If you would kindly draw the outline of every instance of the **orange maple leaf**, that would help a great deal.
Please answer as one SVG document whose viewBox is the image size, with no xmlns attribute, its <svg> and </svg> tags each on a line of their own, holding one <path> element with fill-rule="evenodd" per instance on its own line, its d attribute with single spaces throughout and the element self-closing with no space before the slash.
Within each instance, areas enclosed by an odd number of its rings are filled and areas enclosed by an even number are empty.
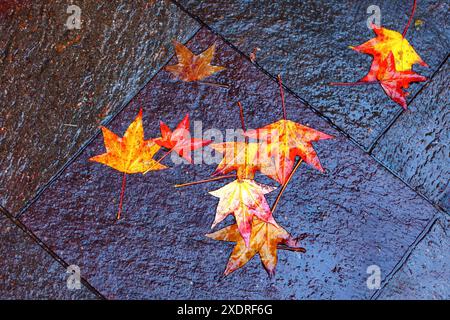
<svg viewBox="0 0 450 320">
<path fill-rule="evenodd" d="M 269 171 L 268 167 L 272 167 L 272 162 L 264 145 L 260 143 L 238 142 L 225 142 L 223 143 L 216 143 L 209 146 L 213 149 L 223 154 L 223 158 L 216 169 L 212 176 L 220 175 L 235 171 L 238 179 L 253 179 L 256 172 L 264 170 Z"/>
<path fill-rule="evenodd" d="M 321 140 L 334 138 L 331 136 L 316 130 L 289 120 L 283 119 L 258 129 L 248 131 L 244 134 L 250 138 L 266 140 L 269 155 L 274 159 L 275 172 L 272 170 L 273 166 L 266 166 L 261 172 L 273 178 L 281 184 L 285 183 L 293 169 L 296 156 L 298 156 L 304 161 L 322 172 L 323 170 L 318 157 L 311 143 Z"/>
<path fill-rule="evenodd" d="M 236 224 L 224 228 L 216 232 L 205 235 L 212 239 L 226 241 L 235 242 L 236 244 L 231 254 L 227 265 L 224 274 L 227 275 L 240 268 L 253 258 L 258 252 L 264 267 L 270 276 L 274 275 L 277 262 L 277 248 L 281 245 L 285 245 L 286 247 L 299 252 L 306 252 L 306 250 L 298 246 L 298 240 L 293 238 L 286 230 L 279 226 L 254 218 L 249 245 L 247 246 L 244 240 L 241 236 Z"/>
<path fill-rule="evenodd" d="M 126 178 L 126 174 L 143 173 L 152 170 L 159 170 L 167 168 L 167 167 L 154 160 L 153 157 L 160 148 L 153 140 L 144 140 L 144 131 L 142 121 L 143 112 L 141 108 L 137 117 L 130 125 L 122 138 L 118 136 L 105 127 L 101 127 L 103 135 L 106 153 L 92 157 L 89 160 L 109 166 L 116 170 L 124 173 L 122 187 L 121 198 L 119 206 L 118 218 L 119 220 L 122 207 L 123 195 L 125 187 Z"/>
<path fill-rule="evenodd" d="M 263 221 L 276 225 L 272 215 L 271 210 L 264 196 L 266 194 L 276 189 L 276 188 L 257 183 L 253 180 L 245 179 L 243 180 L 236 180 L 215 191 L 209 192 L 213 196 L 220 198 L 216 213 L 215 219 L 212 228 L 225 219 L 228 215 L 233 214 L 236 220 L 237 226 L 242 237 L 247 246 L 249 245 L 253 216 L 256 216 Z"/>
<path fill-rule="evenodd" d="M 224 67 L 211 65 L 215 50 L 215 44 L 214 44 L 202 53 L 198 55 L 194 55 L 187 47 L 177 41 L 173 41 L 176 53 L 178 64 L 174 65 L 166 66 L 165 70 L 171 73 L 180 80 L 188 82 L 201 80 L 226 68 Z"/>
</svg>

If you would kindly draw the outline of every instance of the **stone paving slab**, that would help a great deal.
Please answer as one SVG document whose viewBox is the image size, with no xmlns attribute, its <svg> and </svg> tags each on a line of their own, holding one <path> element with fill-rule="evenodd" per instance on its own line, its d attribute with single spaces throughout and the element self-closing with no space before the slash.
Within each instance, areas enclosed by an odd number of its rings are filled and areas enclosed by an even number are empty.
<svg viewBox="0 0 450 320">
<path fill-rule="evenodd" d="M 206 178 L 214 171 L 215 165 L 175 165 L 170 169 L 142 175 L 128 175 L 123 217 L 119 222 L 115 220 L 122 176 L 120 172 L 87 160 L 93 156 L 104 152 L 102 136 L 95 139 L 84 151 L 19 219 L 36 234 L 53 250 L 69 263 L 79 264 L 82 273 L 91 284 L 108 298 L 199 299 L 261 299 L 368 298 L 374 293 L 366 287 L 366 267 L 378 264 L 386 275 L 391 271 L 437 211 L 427 202 L 391 174 L 292 95 L 287 94 L 287 113 L 291 119 L 336 136 L 334 140 L 320 141 L 315 147 L 327 172 L 322 174 L 303 164 L 285 193 L 276 213 L 278 222 L 295 236 L 305 232 L 310 235 L 305 242 L 307 254 L 280 251 L 276 277 L 270 280 L 256 257 L 243 268 L 223 279 L 221 275 L 233 245 L 207 239 L 204 234 L 209 232 L 218 200 L 206 193 L 222 186 L 224 182 L 174 189 L 174 184 Z M 204 131 L 211 128 L 230 129 L 240 127 L 239 116 L 235 103 L 237 98 L 243 102 L 248 127 L 254 128 L 279 119 L 281 114 L 278 85 L 235 51 L 206 30 L 201 30 L 187 45 L 198 54 L 216 41 L 218 54 L 213 64 L 226 66 L 227 70 L 211 77 L 207 81 L 229 84 L 229 89 L 175 81 L 167 72 L 161 71 L 135 99 L 144 105 L 144 125 L 147 138 L 159 136 L 159 119 L 174 127 L 188 112 L 192 120 L 201 120 Z M 138 103 L 132 102 L 108 127 L 121 135 L 138 113 Z M 276 192 L 268 196 L 271 203 Z"/>
<path fill-rule="evenodd" d="M 449 155 L 450 149 L 448 144 L 450 140 L 450 115 L 449 111 L 450 91 L 448 84 L 448 77 L 450 70 L 450 60 L 446 62 L 432 80 L 424 89 L 424 93 L 419 95 L 410 106 L 410 111 L 403 113 L 395 123 L 380 140 L 374 149 L 373 154 L 388 167 L 394 171 L 409 184 L 438 204 L 446 210 L 450 210 L 450 189 L 448 183 L 450 179 L 450 164 Z"/>
<path fill-rule="evenodd" d="M 70 2 L 62 0 L 47 1 L 7 1 L 0 8 L 0 195 L 0 204 L 16 214 L 35 194 L 94 133 L 101 122 L 107 120 L 121 108 L 157 71 L 168 59 L 172 39 L 187 41 L 198 29 L 199 25 L 169 1 L 143 1 L 119 2 L 86 0 L 76 2 L 81 10 L 81 30 L 67 30 L 65 24 L 69 16 L 66 12 Z"/>
<path fill-rule="evenodd" d="M 366 74 L 370 67 L 371 57 L 351 50 L 347 46 L 361 44 L 374 36 L 373 32 L 367 28 L 366 23 L 368 17 L 367 8 L 371 5 L 379 5 L 382 15 L 381 22 L 383 26 L 402 32 L 408 20 L 413 1 L 371 0 L 356 1 L 352 0 L 336 1 L 323 0 L 287 1 L 260 1 L 230 0 L 225 6 L 221 0 L 179 0 L 183 6 L 248 55 L 257 47 L 261 49 L 257 54 L 257 63 L 273 75 L 283 74 L 286 85 L 296 93 L 322 112 L 366 149 L 382 133 L 384 129 L 403 109 L 388 98 L 379 86 L 339 87 L 328 86 L 329 82 L 351 82 L 356 81 Z M 419 1 L 413 25 L 408 32 L 407 38 L 431 68 L 415 66 L 415 70 L 427 77 L 431 76 L 445 58 L 450 44 L 449 11 L 449 2 L 444 0 Z M 410 89 L 410 100 L 423 84 L 413 84 Z M 415 21 L 423 22 L 421 26 L 414 27 Z"/>
<path fill-rule="evenodd" d="M 450 289 L 449 285 L 450 273 L 450 251 L 448 250 L 450 246 L 450 230 L 448 227 L 450 220 L 449 215 L 443 215 L 441 220 L 438 220 L 427 235 L 416 247 L 402 268 L 397 272 L 379 297 L 379 299 L 421 299 L 446 300 L 450 299 Z"/>
<path fill-rule="evenodd" d="M 95 299 L 98 297 L 83 286 L 81 290 L 71 290 L 67 289 L 66 282 L 68 276 L 65 269 L 17 226 L 8 219 L 0 211 L 0 240 L 2 244 L 0 247 L 0 299 L 4 300 L 9 299 Z"/>
</svg>

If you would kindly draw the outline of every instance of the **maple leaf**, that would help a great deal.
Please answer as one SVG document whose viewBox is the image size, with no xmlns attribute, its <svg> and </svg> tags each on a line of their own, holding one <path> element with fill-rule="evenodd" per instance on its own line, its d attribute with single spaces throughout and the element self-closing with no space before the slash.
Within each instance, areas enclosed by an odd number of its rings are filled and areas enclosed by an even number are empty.
<svg viewBox="0 0 450 320">
<path fill-rule="evenodd" d="M 392 51 L 395 60 L 395 64 L 397 71 L 407 71 L 412 69 L 412 65 L 419 64 L 426 67 L 427 65 L 416 52 L 406 39 L 398 32 L 391 30 L 372 24 L 372 28 L 377 36 L 374 38 L 358 46 L 350 47 L 355 51 L 371 55 L 374 57 L 373 63 L 380 65 L 382 60 L 386 60 Z"/>
<path fill-rule="evenodd" d="M 153 140 L 144 140 L 144 132 L 142 122 L 143 112 L 141 108 L 137 117 L 130 125 L 122 138 L 118 136 L 105 127 L 101 127 L 104 139 L 105 148 L 107 152 L 103 154 L 95 156 L 88 160 L 98 162 L 111 167 L 121 172 L 129 174 L 140 173 L 150 170 L 159 170 L 168 168 L 153 159 L 153 157 L 160 148 Z"/>
<path fill-rule="evenodd" d="M 192 164 L 191 152 L 197 149 L 207 145 L 211 143 L 211 140 L 203 140 L 195 138 L 190 138 L 189 127 L 190 127 L 189 120 L 189 115 L 186 115 L 182 121 L 181 121 L 173 132 L 164 122 L 160 121 L 160 128 L 162 137 L 154 139 L 155 143 L 170 150 L 170 152 L 176 152 L 180 156 L 184 158 Z"/>
<path fill-rule="evenodd" d="M 270 276 L 274 275 L 277 262 L 277 248 L 280 244 L 297 250 L 294 251 L 305 252 L 306 250 L 298 246 L 297 241 L 286 230 L 279 226 L 254 218 L 250 239 L 250 244 L 247 246 L 244 240 L 241 236 L 237 224 L 231 225 L 213 233 L 205 235 L 212 239 L 226 241 L 235 242 L 236 244 L 231 254 L 227 265 L 224 274 L 227 275 L 240 268 L 253 258 L 258 253 L 264 267 Z"/>
<path fill-rule="evenodd" d="M 416 73 L 410 70 L 402 71 L 397 71 L 393 54 L 391 52 L 385 60 L 381 61 L 379 65 L 373 64 L 368 74 L 364 78 L 359 81 L 364 82 L 371 82 L 378 81 L 385 92 L 392 100 L 400 105 L 405 109 L 407 109 L 406 95 L 409 94 L 401 89 L 408 88 L 410 83 L 427 81 L 427 78 Z"/>
<path fill-rule="evenodd" d="M 89 160 L 107 165 L 118 171 L 123 172 L 122 188 L 120 197 L 119 210 L 116 219 L 120 219 L 126 182 L 126 174 L 143 173 L 148 171 L 165 169 L 166 167 L 153 159 L 153 157 L 160 148 L 153 140 L 144 140 L 144 133 L 142 121 L 143 112 L 141 108 L 137 117 L 130 125 L 122 138 L 118 136 L 105 127 L 101 127 L 103 135 L 106 153 L 92 157 Z"/>
<path fill-rule="evenodd" d="M 215 171 L 212 175 L 214 176 L 224 174 L 235 171 L 238 179 L 253 179 L 256 171 L 267 170 L 270 170 L 265 167 L 272 166 L 272 163 L 264 147 L 261 143 L 237 142 L 226 142 L 222 143 L 217 143 L 210 145 L 211 148 L 223 154 L 223 158 Z"/>
<path fill-rule="evenodd" d="M 165 70 L 172 73 L 174 75 L 180 80 L 188 82 L 201 80 L 212 75 L 213 74 L 225 69 L 225 67 L 211 65 L 215 50 L 215 44 L 209 47 L 209 48 L 199 55 L 195 55 L 186 47 L 182 44 L 176 41 L 173 41 L 176 53 L 178 64 L 174 65 L 166 66 Z"/>
<path fill-rule="evenodd" d="M 285 183 L 293 169 L 296 156 L 300 156 L 301 159 L 310 165 L 323 172 L 319 159 L 312 145 L 313 142 L 325 139 L 331 139 L 331 136 L 303 125 L 297 123 L 290 120 L 283 119 L 259 129 L 251 130 L 245 133 L 246 137 L 257 139 L 263 139 L 267 142 L 268 154 L 274 157 L 274 166 L 266 166 L 261 172 L 273 178 L 281 184 Z M 275 166 L 275 172 L 272 170 Z"/>
<path fill-rule="evenodd" d="M 233 214 L 236 220 L 237 226 L 242 237 L 247 245 L 249 244 L 252 227 L 252 220 L 255 215 L 263 221 L 276 225 L 272 215 L 271 210 L 264 196 L 266 194 L 276 189 L 276 188 L 257 183 L 253 180 L 246 179 L 242 180 L 236 180 L 215 191 L 209 192 L 213 196 L 220 198 L 212 228 L 225 219 L 228 215 Z"/>
</svg>

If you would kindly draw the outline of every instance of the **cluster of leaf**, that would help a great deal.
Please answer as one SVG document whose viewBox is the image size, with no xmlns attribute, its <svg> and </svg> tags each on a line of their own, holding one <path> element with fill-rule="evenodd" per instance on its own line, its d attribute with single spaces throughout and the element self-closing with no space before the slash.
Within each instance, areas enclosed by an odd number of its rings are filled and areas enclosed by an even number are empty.
<svg viewBox="0 0 450 320">
<path fill-rule="evenodd" d="M 167 167 L 160 162 L 172 152 L 176 152 L 180 156 L 191 162 L 191 152 L 212 142 L 193 138 L 190 138 L 189 129 L 189 115 L 186 115 L 173 132 L 164 122 L 160 122 L 161 137 L 145 140 L 144 137 L 144 130 L 142 121 L 143 113 L 142 108 L 135 120 L 130 124 L 123 137 L 118 136 L 105 127 L 101 127 L 103 135 L 106 153 L 89 158 L 91 161 L 98 162 L 111 167 L 116 170 L 124 173 L 122 191 L 117 219 L 120 219 L 122 208 L 123 193 L 125 188 L 126 174 L 133 174 L 140 173 L 145 174 L 150 171 L 166 169 Z M 157 161 L 153 158 L 158 151 L 163 147 L 168 151 Z"/>
<path fill-rule="evenodd" d="M 274 220 L 273 212 L 264 196 L 276 188 L 258 183 L 254 180 L 257 170 L 285 187 L 294 172 L 294 163 L 298 161 L 296 167 L 303 161 L 323 171 L 316 153 L 313 148 L 312 142 L 332 138 L 329 135 L 286 119 L 282 119 L 276 122 L 255 130 L 244 132 L 246 142 L 228 142 L 209 145 L 224 156 L 213 175 L 223 175 L 236 171 L 236 180 L 215 191 L 209 193 L 220 199 L 212 228 L 222 221 L 229 215 L 234 215 L 236 224 L 207 235 L 211 239 L 236 242 L 225 271 L 225 276 L 244 265 L 258 253 L 264 266 L 269 275 L 274 275 L 277 260 L 277 248 L 289 249 L 294 251 L 305 252 L 304 248 L 299 247 L 299 238 L 294 238 Z M 249 138 L 256 139 L 256 142 L 249 142 Z"/>
<path fill-rule="evenodd" d="M 332 137 L 284 118 L 262 128 L 246 132 L 241 104 L 241 117 L 246 141 L 217 143 L 209 145 L 216 151 L 223 154 L 223 158 L 213 175 L 219 179 L 234 171 L 236 180 L 210 193 L 220 199 L 212 228 L 232 214 L 236 223 L 206 236 L 214 239 L 236 242 L 224 274 L 228 274 L 241 267 L 257 254 L 261 257 L 262 263 L 270 275 L 274 274 L 277 258 L 277 247 L 302 252 L 306 251 L 297 245 L 301 238 L 294 238 L 275 221 L 273 214 L 274 207 L 270 207 L 264 195 L 276 188 L 258 183 L 253 179 L 258 171 L 274 180 L 285 187 L 296 169 L 303 161 L 323 171 L 316 153 L 312 146 L 312 142 Z M 122 138 L 118 136 L 105 127 L 102 128 L 106 153 L 91 158 L 90 160 L 104 164 L 124 173 L 120 203 L 117 218 L 120 218 L 126 178 L 126 174 L 144 173 L 168 168 L 160 162 L 172 151 L 191 162 L 190 152 L 207 145 L 212 142 L 193 138 L 189 134 L 189 119 L 188 115 L 182 120 L 173 132 L 164 122 L 160 123 L 161 137 L 145 140 L 142 119 L 143 113 L 141 109 L 137 117 L 130 125 Z M 201 80 L 225 68 L 211 65 L 215 49 L 214 45 L 199 55 L 195 55 L 180 43 L 174 42 L 178 63 L 165 68 L 180 80 L 188 82 Z M 157 161 L 153 158 L 162 146 L 167 152 Z M 285 116 L 284 98 L 282 90 L 283 112 Z M 299 159 L 294 169 L 297 158 Z"/>
<path fill-rule="evenodd" d="M 188 114 L 173 131 L 161 121 L 161 137 L 145 141 L 142 120 L 142 110 L 121 139 L 106 128 L 102 128 L 107 153 L 90 158 L 124 173 L 118 218 L 120 218 L 126 178 L 126 174 L 143 173 L 168 168 L 160 162 L 173 151 L 191 162 L 190 152 L 207 145 L 223 155 L 222 160 L 213 174 L 214 180 L 229 178 L 231 172 L 235 180 L 210 194 L 220 199 L 212 228 L 224 220 L 227 216 L 232 215 L 235 220 L 235 224 L 206 235 L 212 239 L 236 242 L 225 271 L 225 276 L 244 265 L 258 253 L 269 276 L 274 274 L 277 261 L 277 248 L 302 252 L 306 250 L 298 245 L 302 237 L 294 238 L 275 221 L 274 212 L 280 196 L 300 164 L 304 162 L 323 172 L 323 168 L 311 143 L 332 137 L 326 134 L 287 119 L 281 80 L 279 77 L 283 111 L 283 119 L 255 130 L 246 131 L 242 107 L 239 103 L 242 124 L 245 140 L 210 144 L 212 142 L 190 138 Z M 345 85 L 353 85 L 363 83 L 379 83 L 385 92 L 393 101 L 406 108 L 406 90 L 412 82 L 425 82 L 426 78 L 412 71 L 412 65 L 417 64 L 426 65 L 404 37 L 414 12 L 416 1 L 414 1 L 413 12 L 403 34 L 374 25 L 371 26 L 377 37 L 351 49 L 374 56 L 369 73 L 357 83 Z M 183 45 L 175 41 L 174 45 L 178 62 L 176 65 L 166 66 L 167 70 L 180 80 L 188 82 L 197 82 L 226 68 L 211 64 L 215 49 L 214 45 L 199 55 L 195 55 Z M 258 171 L 283 186 L 273 206 L 269 206 L 265 196 L 276 188 L 255 182 L 255 175 Z M 167 152 L 157 161 L 152 158 L 162 146 Z"/>
</svg>

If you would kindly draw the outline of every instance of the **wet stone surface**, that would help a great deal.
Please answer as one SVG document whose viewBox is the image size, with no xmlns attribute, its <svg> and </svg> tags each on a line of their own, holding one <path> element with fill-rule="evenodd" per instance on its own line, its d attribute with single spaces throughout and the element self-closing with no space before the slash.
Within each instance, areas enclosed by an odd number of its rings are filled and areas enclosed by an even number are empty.
<svg viewBox="0 0 450 320">
<path fill-rule="evenodd" d="M 374 140 L 402 109 L 388 98 L 378 85 L 369 86 L 337 87 L 329 86 L 329 82 L 353 82 L 363 77 L 369 70 L 372 57 L 352 51 L 348 46 L 361 44 L 374 36 L 373 32 L 367 28 L 366 23 L 368 17 L 367 8 L 376 3 L 381 9 L 381 22 L 384 27 L 402 32 L 411 11 L 412 1 L 356 1 L 348 0 L 340 1 L 318 0 L 294 1 L 260 1 L 256 6 L 252 1 L 232 0 L 225 5 L 219 0 L 180 0 L 181 4 L 248 55 L 257 47 L 261 49 L 257 54 L 257 63 L 274 75 L 281 73 L 287 86 L 313 106 L 322 112 L 363 146 L 367 149 Z M 415 66 L 414 70 L 429 78 L 447 56 L 450 40 L 448 21 L 449 3 L 444 0 L 419 1 L 413 24 L 408 31 L 407 38 L 430 68 Z M 408 89 L 412 98 L 423 84 L 414 84 Z"/>
<path fill-rule="evenodd" d="M 450 210 L 450 190 L 448 184 L 450 177 L 449 169 L 450 165 L 449 155 L 450 149 L 448 143 L 450 139 L 450 115 L 449 111 L 450 91 L 448 84 L 448 77 L 450 70 L 450 61 L 447 61 L 420 95 L 413 101 L 408 112 L 403 113 L 393 126 L 380 140 L 373 151 L 373 154 L 412 186 L 438 204 L 446 210 Z"/>
<path fill-rule="evenodd" d="M 168 59 L 172 39 L 187 41 L 198 29 L 198 25 L 169 1 L 132 1 L 127 3 L 95 1 L 77 1 L 81 11 L 81 29 L 68 30 L 65 25 L 69 15 L 66 11 L 70 1 L 47 1 L 3 1 L 0 10 L 0 183 L 1 204 L 14 214 L 29 200 L 96 131 L 100 123 L 116 113 L 121 106 L 134 96 Z"/>
<path fill-rule="evenodd" d="M 96 299 L 95 295 L 82 285 L 82 289 L 78 290 L 68 290 L 66 283 L 67 277 L 66 270 L 19 228 L 0 212 L 0 240 L 2 244 L 0 247 L 0 299 Z"/>
<path fill-rule="evenodd" d="M 450 277 L 450 252 L 448 249 L 450 246 L 450 230 L 448 226 L 450 221 L 449 216 L 442 216 L 442 220 L 438 220 L 424 239 L 422 239 L 404 265 L 394 276 L 378 299 L 419 299 L 448 300 L 450 297 L 450 290 L 448 280 Z"/>
<path fill-rule="evenodd" d="M 294 235 L 309 234 L 303 245 L 309 250 L 304 254 L 280 250 L 276 276 L 269 280 L 257 256 L 243 268 L 225 278 L 221 276 L 234 244 L 207 239 L 204 235 L 209 232 L 218 201 L 207 193 L 224 185 L 225 181 L 174 189 L 175 184 L 207 178 L 215 169 L 215 164 L 175 165 L 167 158 L 164 162 L 173 168 L 144 175 L 128 175 L 122 220 L 116 221 L 122 174 L 110 168 L 87 161 L 90 157 L 104 152 L 103 140 L 99 136 L 63 173 L 20 218 L 38 236 L 69 263 L 78 264 L 89 282 L 108 298 L 190 298 L 245 299 L 369 298 L 374 292 L 366 288 L 366 267 L 375 263 L 388 274 L 437 210 L 384 169 L 295 98 L 287 94 L 287 112 L 290 119 L 336 136 L 333 140 L 322 141 L 314 145 L 327 172 L 323 174 L 303 164 L 284 194 L 275 215 L 278 222 Z M 245 59 L 210 33 L 202 29 L 187 45 L 198 54 L 216 41 L 218 52 L 213 64 L 227 66 L 226 70 L 206 79 L 211 82 L 230 84 L 230 89 L 176 81 L 166 71 L 161 71 L 136 98 L 108 127 L 121 136 L 137 115 L 140 101 L 144 104 L 144 126 L 147 138 L 159 136 L 159 120 L 163 120 L 172 128 L 189 112 L 192 122 L 202 120 L 204 139 L 211 138 L 206 130 L 214 127 L 223 131 L 240 127 L 239 113 L 235 104 L 237 99 L 242 102 L 248 128 L 255 128 L 277 120 L 282 115 L 277 84 Z M 277 195 L 268 193 L 268 200 L 271 204 Z M 257 176 L 258 181 L 273 185 L 270 181 Z M 218 227 L 232 223 L 230 218 Z"/>
</svg>

